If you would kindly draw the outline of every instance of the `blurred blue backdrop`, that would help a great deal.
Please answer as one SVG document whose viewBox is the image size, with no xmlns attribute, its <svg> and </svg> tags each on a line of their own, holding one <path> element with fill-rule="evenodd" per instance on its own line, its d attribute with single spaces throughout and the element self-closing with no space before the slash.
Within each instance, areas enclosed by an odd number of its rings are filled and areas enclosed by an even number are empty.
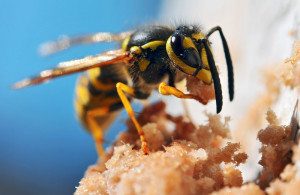
<svg viewBox="0 0 300 195">
<path fill-rule="evenodd" d="M 155 21 L 161 2 L 157 1 L 141 1 L 137 0 L 117 1 L 105 1 L 97 0 L 75 1 L 31 0 L 23 1 L 1 0 L 0 15 L 0 116 L 0 194 L 70 194 L 74 192 L 88 165 L 95 163 L 96 155 L 91 137 L 85 132 L 75 118 L 73 107 L 73 97 L 76 75 L 58 79 L 47 84 L 18 91 L 9 90 L 9 86 L 16 81 L 44 69 L 52 67 L 59 62 L 94 54 L 116 47 L 116 44 L 102 44 L 77 47 L 53 56 L 45 58 L 38 56 L 37 49 L 40 43 L 55 39 L 61 34 L 72 35 L 77 35 L 101 31 L 119 32 L 129 30 L 137 26 Z M 114 138 L 127 116 L 124 112 L 111 128 L 107 140 L 111 142 Z"/>
</svg>

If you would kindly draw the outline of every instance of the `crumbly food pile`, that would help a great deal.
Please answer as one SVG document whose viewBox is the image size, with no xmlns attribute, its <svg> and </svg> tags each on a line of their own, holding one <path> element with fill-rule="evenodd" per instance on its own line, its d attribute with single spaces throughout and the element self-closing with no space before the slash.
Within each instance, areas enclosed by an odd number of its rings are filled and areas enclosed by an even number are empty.
<svg viewBox="0 0 300 195">
<path fill-rule="evenodd" d="M 75 194 L 79 195 L 86 194 L 207 194 L 211 193 L 215 195 L 232 194 L 268 194 L 297 194 L 300 185 L 299 170 L 297 164 L 300 160 L 300 148 L 291 137 L 291 126 L 281 126 L 274 112 L 268 110 L 267 117 L 269 124 L 266 128 L 259 131 L 258 138 L 262 145 L 260 151 L 262 155 L 260 162 L 263 168 L 258 176 L 257 180 L 243 185 L 243 178 L 238 166 L 246 161 L 247 155 L 239 151 L 240 144 L 230 142 L 230 137 L 227 118 L 223 123 L 217 115 L 208 115 L 208 123 L 197 127 L 182 116 L 175 117 L 165 113 L 165 105 L 162 101 L 145 108 L 138 118 L 144 126 L 145 134 L 150 146 L 151 151 L 150 155 L 144 155 L 140 150 L 140 141 L 132 123 L 128 121 L 128 131 L 121 133 L 113 148 L 107 154 L 107 160 L 93 166 L 88 169 Z"/>
<path fill-rule="evenodd" d="M 258 178 L 258 183 L 261 188 L 264 189 L 269 186 L 270 182 L 276 178 L 278 178 L 287 164 L 291 163 L 292 153 L 292 146 L 294 145 L 294 141 L 291 136 L 291 126 L 280 126 L 278 123 L 278 119 L 273 111 L 269 110 L 267 114 L 267 119 L 270 125 L 264 129 L 263 129 L 258 132 L 258 138 L 262 145 L 259 151 L 262 153 L 262 157 L 259 163 L 263 168 Z"/>
<path fill-rule="evenodd" d="M 220 189 L 226 186 L 231 187 L 237 187 L 242 185 L 243 181 L 242 175 L 237 166 L 246 161 L 247 157 L 245 153 L 239 152 L 239 144 L 230 142 L 230 136 L 228 126 L 228 118 L 223 123 L 217 115 L 208 115 L 208 120 L 207 124 L 197 127 L 182 116 L 173 117 L 165 112 L 165 105 L 162 101 L 151 106 L 145 108 L 138 118 L 141 124 L 145 124 L 143 128 L 151 151 L 150 155 L 145 155 L 139 150 L 140 144 L 136 131 L 130 121 L 128 123 L 128 130 L 120 135 L 114 147 L 108 155 L 107 161 L 89 168 L 81 182 L 75 194 L 185 194 L 207 194 Z"/>
<path fill-rule="evenodd" d="M 232 195 L 245 194 L 258 195 L 266 193 L 272 195 L 280 195 L 282 194 L 295 195 L 299 194 L 300 180 L 300 170 L 299 166 L 300 158 L 300 145 L 296 143 L 298 139 L 292 136 L 299 132 L 299 127 L 295 128 L 290 125 L 286 126 L 280 125 L 277 117 L 273 111 L 269 110 L 267 113 L 267 120 L 269 124 L 266 128 L 260 130 L 257 137 L 262 144 L 260 150 L 262 155 L 259 164 L 262 165 L 262 169 L 254 183 L 245 184 L 240 187 L 226 187 L 217 192 L 214 192 L 213 195 Z"/>
<path fill-rule="evenodd" d="M 260 133 L 259 138 L 263 144 L 261 149 L 262 155 L 262 159 L 259 163 L 263 165 L 263 169 L 258 179 L 258 184 L 263 188 L 270 186 L 266 190 L 267 193 L 276 195 L 279 194 L 299 194 L 300 180 L 300 169 L 299 165 L 300 159 L 300 154 L 299 133 L 300 127 L 299 125 L 298 104 L 296 104 L 292 117 L 291 122 L 289 126 L 280 126 L 276 125 L 278 120 L 275 114 L 269 111 L 267 119 L 270 124 L 269 127 L 265 129 L 265 135 L 261 134 Z M 268 129 L 271 125 L 274 129 Z M 272 141 L 266 141 L 267 139 Z"/>
</svg>

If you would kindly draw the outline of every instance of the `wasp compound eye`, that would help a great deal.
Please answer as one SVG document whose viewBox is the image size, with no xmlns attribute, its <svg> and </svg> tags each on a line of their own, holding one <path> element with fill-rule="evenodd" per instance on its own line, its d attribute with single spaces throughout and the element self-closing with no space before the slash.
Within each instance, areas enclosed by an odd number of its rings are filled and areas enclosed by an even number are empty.
<svg viewBox="0 0 300 195">
<path fill-rule="evenodd" d="M 197 70 L 197 72 L 202 69 L 202 63 L 199 52 L 198 51 L 194 43 L 190 38 L 180 34 L 175 33 L 175 34 L 171 36 L 167 42 L 166 46 L 167 52 L 170 58 L 179 69 L 186 73 L 190 75 L 193 75 Z"/>
<path fill-rule="evenodd" d="M 190 38 L 184 36 L 182 35 L 176 34 L 171 37 L 171 46 L 175 54 L 185 63 L 189 66 L 193 67 L 194 68 L 198 68 L 201 63 L 200 57 L 198 52 L 193 42 Z"/>
</svg>

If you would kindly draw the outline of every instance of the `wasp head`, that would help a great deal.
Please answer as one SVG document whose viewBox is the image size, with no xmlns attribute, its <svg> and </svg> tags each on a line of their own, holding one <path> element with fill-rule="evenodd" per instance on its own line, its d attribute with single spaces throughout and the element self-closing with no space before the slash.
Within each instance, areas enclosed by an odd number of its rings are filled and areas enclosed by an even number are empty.
<svg viewBox="0 0 300 195">
<path fill-rule="evenodd" d="M 169 37 L 167 41 L 166 48 L 169 58 L 171 59 L 173 63 L 178 69 L 187 74 L 195 77 L 201 80 L 207 84 L 212 84 L 212 77 L 209 66 L 208 53 L 212 56 L 208 41 L 205 36 L 197 27 L 193 26 L 179 26 L 175 31 L 173 35 Z M 209 51 L 207 51 L 205 46 L 206 44 Z"/>
<path fill-rule="evenodd" d="M 214 86 L 217 106 L 217 113 L 221 112 L 222 106 L 222 90 L 219 75 L 215 63 L 211 50 L 209 40 L 208 42 L 207 36 L 202 33 L 196 26 L 179 26 L 175 31 L 173 35 L 171 35 L 167 41 L 166 45 L 166 49 L 169 57 L 172 61 L 176 68 L 188 75 L 190 75 L 200 80 L 209 85 L 213 82 Z M 227 47 L 228 53 L 229 51 Z"/>
</svg>

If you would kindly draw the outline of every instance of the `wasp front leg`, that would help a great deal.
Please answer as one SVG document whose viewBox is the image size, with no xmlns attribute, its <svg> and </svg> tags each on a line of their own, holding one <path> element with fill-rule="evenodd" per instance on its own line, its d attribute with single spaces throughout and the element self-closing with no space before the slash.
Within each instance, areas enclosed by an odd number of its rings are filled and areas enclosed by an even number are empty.
<svg viewBox="0 0 300 195">
<path fill-rule="evenodd" d="M 207 104 L 207 100 L 205 100 L 198 96 L 196 96 L 192 94 L 187 94 L 174 87 L 168 85 L 164 82 L 160 83 L 158 90 L 162 95 L 172 95 L 179 98 L 184 99 L 193 99 L 198 101 L 205 105 Z"/>
<path fill-rule="evenodd" d="M 149 149 L 148 145 L 146 141 L 144 132 L 141 126 L 138 122 L 134 114 L 134 112 L 128 99 L 125 94 L 125 93 L 133 97 L 135 97 L 135 90 L 131 87 L 125 84 L 119 82 L 119 83 L 116 84 L 117 91 L 120 98 L 124 106 L 124 107 L 128 114 L 130 118 L 134 124 L 137 130 L 140 137 L 142 150 L 144 153 L 145 154 L 149 154 Z"/>
</svg>

